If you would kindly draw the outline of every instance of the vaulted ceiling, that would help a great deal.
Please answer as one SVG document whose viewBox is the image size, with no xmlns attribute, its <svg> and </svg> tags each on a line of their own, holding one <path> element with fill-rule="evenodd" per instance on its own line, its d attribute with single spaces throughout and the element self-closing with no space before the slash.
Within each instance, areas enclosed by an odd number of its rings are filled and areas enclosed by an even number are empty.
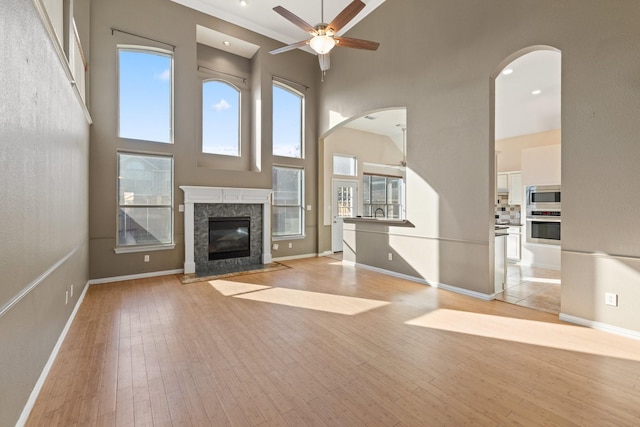
<svg viewBox="0 0 640 427">
<path fill-rule="evenodd" d="M 519 58 L 505 68 L 514 71 L 508 75 L 500 75 L 496 81 L 496 139 L 501 139 L 560 128 L 560 53 L 548 51 L 537 51 Z M 306 39 L 308 35 L 301 29 L 285 19 L 272 9 L 277 6 L 282 6 L 313 26 L 319 23 L 330 21 L 350 4 L 351 0 L 314 0 L 310 1 L 288 0 L 247 0 L 243 7 L 241 0 L 172 0 L 172 1 L 224 20 L 287 44 L 291 44 Z M 384 0 L 363 0 L 366 6 L 339 34 L 344 34 L 384 2 Z M 384 119 L 376 121 L 366 120 L 351 124 L 364 130 L 370 125 L 372 133 L 383 133 L 380 127 Z M 397 133 L 396 123 L 391 119 L 389 133 Z M 248 46 L 248 55 L 253 55 L 258 46 Z M 208 35 L 212 37 L 216 36 L 215 31 L 210 30 Z M 376 40 L 384 44 L 384 39 Z M 225 35 L 217 34 L 221 39 Z"/>
</svg>

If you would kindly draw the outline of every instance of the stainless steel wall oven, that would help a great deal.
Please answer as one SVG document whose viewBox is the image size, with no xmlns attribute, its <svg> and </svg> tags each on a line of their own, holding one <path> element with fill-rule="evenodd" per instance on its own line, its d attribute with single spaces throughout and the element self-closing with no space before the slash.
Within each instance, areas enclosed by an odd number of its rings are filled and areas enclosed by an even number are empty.
<svg viewBox="0 0 640 427">
<path fill-rule="evenodd" d="M 528 186 L 526 190 L 526 241 L 530 243 L 535 243 L 561 245 L 561 190 L 559 185 L 552 185 L 550 186 Z"/>
</svg>

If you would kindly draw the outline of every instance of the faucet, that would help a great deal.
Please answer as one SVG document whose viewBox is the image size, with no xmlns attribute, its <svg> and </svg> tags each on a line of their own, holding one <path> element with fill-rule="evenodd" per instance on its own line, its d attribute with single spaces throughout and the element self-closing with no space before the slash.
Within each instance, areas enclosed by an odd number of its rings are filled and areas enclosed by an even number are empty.
<svg viewBox="0 0 640 427">
<path fill-rule="evenodd" d="M 374 212 L 374 218 L 377 218 L 377 214 L 379 210 L 382 212 L 383 218 L 386 217 L 384 210 L 385 209 L 383 209 L 379 207 L 380 208 L 377 208 Z"/>
</svg>

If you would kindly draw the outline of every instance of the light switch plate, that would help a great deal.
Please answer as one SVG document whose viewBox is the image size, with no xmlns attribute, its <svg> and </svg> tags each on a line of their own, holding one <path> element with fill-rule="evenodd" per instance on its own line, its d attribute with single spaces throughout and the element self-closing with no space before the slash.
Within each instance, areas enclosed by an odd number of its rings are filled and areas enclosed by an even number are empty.
<svg viewBox="0 0 640 427">
<path fill-rule="evenodd" d="M 610 306 L 614 306 L 617 307 L 618 305 L 618 295 L 614 293 L 607 293 L 609 292 L 605 293 L 605 304 Z"/>
</svg>

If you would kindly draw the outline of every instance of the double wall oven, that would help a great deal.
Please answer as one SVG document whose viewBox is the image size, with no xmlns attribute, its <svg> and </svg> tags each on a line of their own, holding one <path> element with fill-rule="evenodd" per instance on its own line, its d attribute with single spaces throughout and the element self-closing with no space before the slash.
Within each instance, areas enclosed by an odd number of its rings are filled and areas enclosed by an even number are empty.
<svg viewBox="0 0 640 427">
<path fill-rule="evenodd" d="M 535 243 L 561 245 L 561 190 L 559 185 L 541 185 L 539 186 L 528 186 L 526 189 L 526 242 Z"/>
</svg>

